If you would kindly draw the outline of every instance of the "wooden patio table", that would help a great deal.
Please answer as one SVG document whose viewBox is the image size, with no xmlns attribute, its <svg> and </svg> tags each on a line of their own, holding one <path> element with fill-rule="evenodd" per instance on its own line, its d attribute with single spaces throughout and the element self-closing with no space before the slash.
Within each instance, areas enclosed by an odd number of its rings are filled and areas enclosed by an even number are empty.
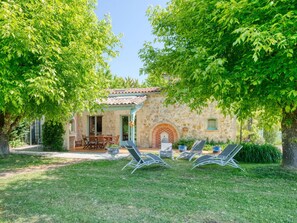
<svg viewBox="0 0 297 223">
<path fill-rule="evenodd" d="M 109 135 L 100 135 L 96 136 L 87 136 L 83 139 L 85 144 L 84 149 L 103 149 L 109 144 L 113 141 L 113 136 Z"/>
</svg>

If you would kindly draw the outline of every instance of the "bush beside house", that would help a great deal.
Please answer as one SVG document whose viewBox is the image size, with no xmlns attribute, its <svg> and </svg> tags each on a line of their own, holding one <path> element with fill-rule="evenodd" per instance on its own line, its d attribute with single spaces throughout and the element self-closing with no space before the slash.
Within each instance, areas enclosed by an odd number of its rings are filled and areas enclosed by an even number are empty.
<svg viewBox="0 0 297 223">
<path fill-rule="evenodd" d="M 50 151 L 62 151 L 64 150 L 63 145 L 64 140 L 63 138 L 64 132 L 65 134 L 64 128 L 62 123 L 54 122 L 50 121 L 46 121 L 43 126 L 43 145 L 45 150 Z"/>
</svg>

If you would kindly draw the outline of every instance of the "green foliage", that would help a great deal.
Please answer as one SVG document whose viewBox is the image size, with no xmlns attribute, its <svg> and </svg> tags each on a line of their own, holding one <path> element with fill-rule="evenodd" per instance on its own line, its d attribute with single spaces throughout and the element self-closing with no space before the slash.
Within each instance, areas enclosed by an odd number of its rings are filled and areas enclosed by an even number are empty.
<svg viewBox="0 0 297 223">
<path fill-rule="evenodd" d="M 55 0 L 57 1 L 0 1 L 0 8 L 0 95 L 0 133 L 7 135 L 20 119 L 25 117 L 32 119 L 44 115 L 52 120 L 66 120 L 75 111 L 91 110 L 96 99 L 106 96 L 105 84 L 101 77 L 109 70 L 107 61 L 118 54 L 113 50 L 118 44 L 118 38 L 112 32 L 111 22 L 108 17 L 99 21 L 94 11 L 96 0 L 83 0 L 69 1 Z"/>
<path fill-rule="evenodd" d="M 145 87 L 146 85 L 141 83 L 136 79 L 131 78 L 129 77 L 125 77 L 125 78 L 112 75 L 110 72 L 108 72 L 102 77 L 106 83 L 106 86 L 111 89 L 115 89 L 132 88 L 136 88 Z"/>
<path fill-rule="evenodd" d="M 202 107 L 212 97 L 218 101 L 220 107 L 243 117 L 247 117 L 251 111 L 255 111 L 260 108 L 273 115 L 279 115 L 282 109 L 287 107 L 286 112 L 296 109 L 297 92 L 295 88 L 296 56 L 297 29 L 296 0 L 287 0 L 275 3 L 267 1 L 228 1 L 212 0 L 206 2 L 202 0 L 172 0 L 166 9 L 157 7 L 148 9 L 149 18 L 157 41 L 162 43 L 163 48 L 159 49 L 155 48 L 150 44 L 146 44 L 140 52 L 140 56 L 145 63 L 144 71 L 150 75 L 161 76 L 165 73 L 173 80 L 167 88 L 168 96 L 168 102 L 182 101 L 187 103 L 192 108 Z M 279 63 L 286 64 L 286 66 L 279 66 Z"/>
<path fill-rule="evenodd" d="M 263 137 L 264 137 L 266 143 L 271 144 L 275 144 L 277 139 L 278 133 L 278 129 L 274 128 L 270 129 L 264 129 L 263 133 Z"/>
<path fill-rule="evenodd" d="M 196 140 L 197 139 L 191 138 L 180 138 L 179 140 L 174 143 L 172 144 L 174 145 L 172 145 L 174 149 L 177 149 L 178 147 L 178 145 L 186 145 L 188 150 L 191 149 L 192 146 Z"/>
<path fill-rule="evenodd" d="M 255 118 L 253 118 L 249 117 L 248 119 L 240 121 L 238 121 L 239 131 L 236 133 L 238 134 L 237 137 L 238 141 L 256 143 L 260 144 L 264 143 L 263 139 L 260 134 L 260 129 L 263 128 L 259 126 L 259 117 Z M 240 138 L 240 134 L 241 136 L 241 141 Z"/>
<path fill-rule="evenodd" d="M 167 95 L 167 103 L 182 102 L 188 104 L 190 108 L 200 110 L 211 101 L 217 101 L 218 105 L 225 113 L 234 114 L 241 119 L 249 118 L 254 112 L 259 111 L 264 118 L 282 120 L 282 126 L 287 128 L 289 124 L 296 122 L 297 102 L 296 77 L 296 67 L 297 55 L 296 51 L 297 37 L 297 0 L 267 1 L 248 1 L 244 0 L 232 1 L 211 0 L 207 1 L 201 0 L 171 0 L 165 8 L 157 7 L 149 9 L 147 13 L 155 36 L 155 41 L 161 43 L 159 48 L 153 47 L 151 43 L 146 43 L 144 47 L 140 52 L 140 56 L 144 63 L 144 72 L 153 76 L 170 75 L 172 82 L 165 88 Z M 294 164 L 297 168 L 296 158 L 291 155 L 297 153 L 292 151 L 297 145 L 290 147 L 291 138 L 286 138 L 288 147 L 284 147 L 284 151 L 288 149 L 288 156 L 283 156 L 288 160 L 287 164 Z M 290 134 L 283 134 L 284 137 L 291 137 Z M 291 130 L 296 132 L 296 126 Z"/>
<path fill-rule="evenodd" d="M 207 144 L 211 146 L 220 145 L 224 145 L 227 144 L 221 141 L 216 141 L 212 139 L 210 141 L 207 137 L 206 141 L 206 145 Z"/>
<path fill-rule="evenodd" d="M 169 75 L 164 74 L 162 75 L 148 75 L 147 79 L 145 81 L 145 85 L 149 87 L 165 87 L 169 84 L 173 82 L 172 81 Z"/>
<path fill-rule="evenodd" d="M 27 145 L 26 141 L 25 143 L 24 140 L 20 139 L 16 139 L 14 140 L 13 140 L 9 142 L 10 146 L 10 147 L 14 148 L 23 146 Z"/>
<path fill-rule="evenodd" d="M 107 147 L 109 148 L 120 148 L 121 146 L 117 144 L 112 144 Z"/>
<path fill-rule="evenodd" d="M 47 121 L 43 124 L 42 138 L 43 136 L 43 145 L 45 150 L 54 151 L 62 151 L 64 150 L 63 145 L 63 136 L 65 132 L 64 129 L 63 124 L 59 122 Z"/>
<path fill-rule="evenodd" d="M 25 145 L 25 139 L 28 133 L 29 133 L 29 129 L 30 125 L 27 121 L 23 121 L 18 124 L 18 125 L 15 129 L 11 131 L 9 139 L 10 139 L 10 146 L 12 147 L 16 147 Z"/>
<path fill-rule="evenodd" d="M 187 146 L 187 150 L 190 150 L 194 143 L 197 139 L 191 138 L 180 138 L 179 140 L 172 144 L 174 149 L 178 149 L 178 145 L 185 145 Z M 205 151 L 212 151 L 213 147 L 217 145 L 223 148 L 230 142 L 228 142 L 226 143 L 218 141 L 210 140 L 207 138 L 206 141 L 206 143 L 203 149 Z"/>
<path fill-rule="evenodd" d="M 212 151 L 214 146 L 219 146 L 223 149 L 230 143 L 232 143 L 229 140 L 226 142 L 211 140 L 210 141 L 207 137 L 206 142 L 206 143 L 203 149 L 205 151 Z"/>
<path fill-rule="evenodd" d="M 280 150 L 276 147 L 272 145 L 268 144 L 264 144 L 262 145 L 250 143 L 245 143 L 247 144 L 243 144 L 242 143 L 243 147 L 240 151 L 235 157 L 236 160 L 239 161 L 250 163 L 279 163 L 281 159 L 281 154 Z"/>
</svg>

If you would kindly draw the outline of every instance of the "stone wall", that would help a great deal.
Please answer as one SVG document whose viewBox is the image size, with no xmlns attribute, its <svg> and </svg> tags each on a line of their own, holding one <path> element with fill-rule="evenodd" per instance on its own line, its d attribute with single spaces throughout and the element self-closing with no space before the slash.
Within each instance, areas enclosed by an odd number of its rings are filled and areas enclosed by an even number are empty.
<svg viewBox="0 0 297 223">
<path fill-rule="evenodd" d="M 162 134 L 168 137 L 168 141 L 173 143 L 182 137 L 190 137 L 200 139 L 205 139 L 217 141 L 225 141 L 230 140 L 235 141 L 236 137 L 236 121 L 235 117 L 225 116 L 216 108 L 215 103 L 212 103 L 199 114 L 195 111 L 191 111 L 186 105 L 177 105 L 179 104 L 164 106 L 164 97 L 159 93 L 151 93 L 147 95 L 147 99 L 141 109 L 136 114 L 136 131 L 137 143 L 139 147 L 144 147 L 148 148 L 160 146 L 161 138 Z M 117 110 L 113 111 L 100 112 L 91 115 L 102 115 L 102 134 L 120 135 L 121 131 L 121 115 L 129 116 L 129 110 Z M 89 113 L 84 112 L 81 117 L 76 118 L 76 140 L 80 140 L 82 135 L 88 135 L 88 119 Z M 208 130 L 207 127 L 208 119 L 217 119 L 217 130 Z"/>
<path fill-rule="evenodd" d="M 159 147 L 161 138 L 159 136 L 162 131 L 162 126 L 164 127 L 163 132 L 171 132 L 167 129 L 172 128 L 172 136 L 169 136 L 169 141 L 173 143 L 182 137 L 191 137 L 199 139 L 205 139 L 219 141 L 236 140 L 236 119 L 229 116 L 225 116 L 216 108 L 215 103 L 212 103 L 199 114 L 195 111 L 191 111 L 186 105 L 177 105 L 179 104 L 164 106 L 164 98 L 161 94 L 155 93 L 148 95 L 147 99 L 142 109 L 137 112 L 137 143 L 143 147 Z M 207 125 L 208 119 L 217 119 L 217 130 L 207 130 Z M 157 127 L 160 130 L 156 131 Z M 173 133 L 175 129 L 176 133 Z"/>
</svg>

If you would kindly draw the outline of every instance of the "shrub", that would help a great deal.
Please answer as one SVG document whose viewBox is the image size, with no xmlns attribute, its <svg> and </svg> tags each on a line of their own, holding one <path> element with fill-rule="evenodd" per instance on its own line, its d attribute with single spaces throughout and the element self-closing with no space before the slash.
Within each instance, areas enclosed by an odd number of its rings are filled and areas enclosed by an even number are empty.
<svg viewBox="0 0 297 223">
<path fill-rule="evenodd" d="M 30 125 L 25 121 L 21 121 L 16 128 L 11 132 L 9 137 L 10 141 L 9 143 L 11 147 L 17 147 L 21 146 L 26 145 L 25 140 L 26 136 L 29 132 L 29 129 Z"/>
<path fill-rule="evenodd" d="M 280 150 L 276 147 L 272 145 L 268 144 L 264 144 L 262 145 L 250 143 L 245 143 L 240 151 L 235 157 L 236 160 L 249 163 L 276 163 L 280 162 L 282 156 Z"/>
<path fill-rule="evenodd" d="M 176 149 L 178 148 L 178 145 L 186 145 L 188 150 L 189 149 L 190 149 L 196 140 L 197 139 L 191 138 L 180 138 L 178 141 L 173 144 L 173 148 Z"/>
<path fill-rule="evenodd" d="M 43 126 L 43 141 L 44 149 L 50 151 L 62 151 L 64 150 L 63 145 L 63 141 L 64 129 L 62 123 L 54 122 L 50 121 L 46 121 Z"/>
<path fill-rule="evenodd" d="M 206 139 L 206 144 L 211 146 L 222 145 L 225 143 L 221 141 L 216 141 L 212 139 L 210 141 L 209 138 Z"/>
<path fill-rule="evenodd" d="M 229 141 L 225 143 L 221 141 L 219 141 L 209 140 L 207 137 L 206 142 L 206 143 L 203 149 L 205 151 L 212 151 L 213 147 L 216 146 L 221 146 L 219 147 L 224 148 L 230 143 Z M 182 138 L 173 144 L 173 148 L 176 149 L 178 148 L 178 145 L 185 145 L 187 146 L 187 150 L 190 150 L 192 146 L 197 139 L 193 138 Z"/>
<path fill-rule="evenodd" d="M 19 139 L 15 139 L 15 140 L 9 142 L 10 147 L 15 148 L 27 145 L 24 141 L 24 140 Z"/>
<path fill-rule="evenodd" d="M 227 140 L 227 142 L 220 141 L 216 141 L 212 139 L 210 141 L 207 137 L 206 142 L 206 143 L 203 149 L 205 151 L 212 151 L 214 146 L 219 146 L 223 149 L 230 143 L 232 142 L 229 140 Z"/>
</svg>

